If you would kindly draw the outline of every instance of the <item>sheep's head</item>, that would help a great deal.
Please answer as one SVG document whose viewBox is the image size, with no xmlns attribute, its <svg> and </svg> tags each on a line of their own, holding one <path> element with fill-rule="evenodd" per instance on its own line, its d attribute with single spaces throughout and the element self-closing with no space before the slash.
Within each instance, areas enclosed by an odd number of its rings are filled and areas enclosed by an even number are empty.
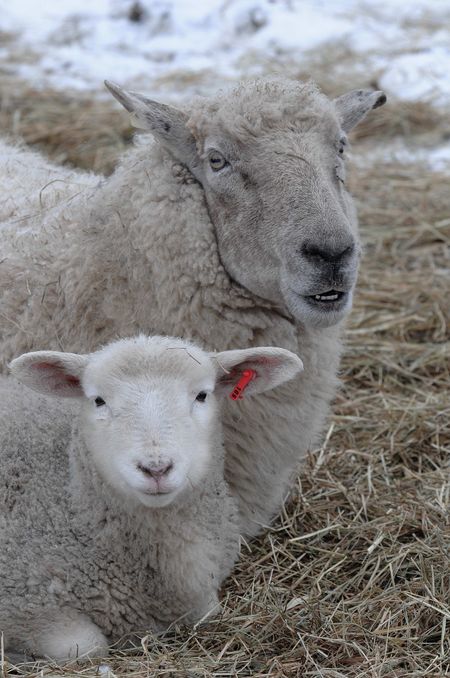
<svg viewBox="0 0 450 678">
<path fill-rule="evenodd" d="M 384 93 L 365 90 L 354 90 L 332 101 L 318 91 L 314 85 L 283 81 L 258 81 L 243 85 L 214 99 L 199 100 L 185 113 L 107 84 L 112 93 L 139 120 L 138 124 L 149 129 L 187 167 L 203 186 L 210 215 L 217 234 L 220 257 L 229 275 L 254 293 L 285 307 L 297 320 L 306 325 L 329 326 L 339 322 L 350 309 L 357 272 L 360 249 L 354 205 L 345 188 L 345 149 L 348 132 L 372 109 L 382 105 L 386 99 Z"/>
<path fill-rule="evenodd" d="M 275 348 L 258 348 L 208 353 L 191 344 L 177 338 L 140 336 L 115 342 L 95 353 L 88 355 L 43 351 L 24 354 L 11 363 L 11 373 L 26 385 L 46 395 L 82 398 L 80 431 L 95 467 L 110 487 L 127 499 L 152 508 L 165 507 L 202 483 L 213 465 L 221 472 L 223 461 L 220 424 L 218 413 L 218 398 L 230 394 L 246 370 L 252 370 L 253 377 L 247 388 L 247 394 L 258 393 L 274 387 L 295 376 L 302 368 L 301 360 L 289 351 Z"/>
</svg>

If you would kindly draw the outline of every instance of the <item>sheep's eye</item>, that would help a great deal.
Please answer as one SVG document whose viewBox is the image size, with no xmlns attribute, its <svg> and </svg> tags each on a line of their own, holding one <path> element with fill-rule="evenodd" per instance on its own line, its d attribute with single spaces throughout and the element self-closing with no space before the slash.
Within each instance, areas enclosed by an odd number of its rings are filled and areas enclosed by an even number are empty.
<svg viewBox="0 0 450 678">
<path fill-rule="evenodd" d="M 100 397 L 96 397 L 94 402 L 97 407 L 101 407 L 101 406 L 105 405 L 105 400 Z"/>
<path fill-rule="evenodd" d="M 209 156 L 209 161 L 211 168 L 215 171 L 219 171 L 225 167 L 228 163 L 221 153 L 214 151 Z"/>
<path fill-rule="evenodd" d="M 205 392 L 200 392 L 196 397 L 196 401 L 204 403 L 207 397 L 207 393 Z"/>
</svg>

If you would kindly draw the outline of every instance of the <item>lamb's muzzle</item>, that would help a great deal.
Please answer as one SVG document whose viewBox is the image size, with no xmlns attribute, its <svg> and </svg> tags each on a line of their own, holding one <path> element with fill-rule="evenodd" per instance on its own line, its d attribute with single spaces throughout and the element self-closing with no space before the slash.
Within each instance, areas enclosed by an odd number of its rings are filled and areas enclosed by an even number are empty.
<svg viewBox="0 0 450 678">
<path fill-rule="evenodd" d="M 170 476 L 174 466 L 173 462 L 171 460 L 170 462 L 161 464 L 153 464 L 150 462 L 139 462 L 137 465 L 138 470 L 142 472 L 146 479 L 147 487 L 143 492 L 150 495 L 168 494 L 172 491 L 171 486 L 171 480 Z"/>
<path fill-rule="evenodd" d="M 173 466 L 173 462 L 169 462 L 161 465 L 154 465 L 150 464 L 146 465 L 141 463 L 138 464 L 138 467 L 144 474 L 156 479 L 158 479 L 167 474 L 172 470 Z"/>
</svg>

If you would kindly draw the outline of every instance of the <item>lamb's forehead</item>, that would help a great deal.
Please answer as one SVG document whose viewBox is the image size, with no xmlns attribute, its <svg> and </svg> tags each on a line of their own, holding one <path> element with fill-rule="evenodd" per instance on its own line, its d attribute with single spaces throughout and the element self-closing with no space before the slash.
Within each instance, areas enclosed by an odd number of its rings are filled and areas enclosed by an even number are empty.
<svg viewBox="0 0 450 678">
<path fill-rule="evenodd" d="M 288 129 L 294 126 L 297 131 L 308 131 L 312 129 L 322 129 L 328 134 L 332 134 L 340 129 L 337 113 L 333 102 L 319 90 L 314 83 L 284 80 L 259 80 L 246 82 L 231 90 L 219 93 L 215 98 L 197 100 L 191 107 L 188 125 L 199 142 L 209 137 L 223 133 L 230 137 L 242 142 L 277 129 Z"/>
<path fill-rule="evenodd" d="M 143 377 L 161 377 L 174 378 L 190 381 L 214 375 L 215 369 L 213 362 L 207 353 L 189 342 L 180 339 L 168 337 L 152 337 L 141 336 L 133 338 L 121 340 L 105 347 L 93 355 L 85 371 L 85 382 L 92 385 L 96 383 L 102 384 L 134 380 Z"/>
</svg>

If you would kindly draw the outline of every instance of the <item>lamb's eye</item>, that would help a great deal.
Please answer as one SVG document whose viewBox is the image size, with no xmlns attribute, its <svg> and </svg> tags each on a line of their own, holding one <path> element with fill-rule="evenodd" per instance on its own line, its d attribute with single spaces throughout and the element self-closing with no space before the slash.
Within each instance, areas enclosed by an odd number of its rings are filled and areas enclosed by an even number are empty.
<svg viewBox="0 0 450 678">
<path fill-rule="evenodd" d="M 207 397 L 207 393 L 205 392 L 200 392 L 196 397 L 196 401 L 204 403 Z"/>
<path fill-rule="evenodd" d="M 99 397 L 96 397 L 94 402 L 97 407 L 100 407 L 106 404 L 103 398 Z"/>
<path fill-rule="evenodd" d="M 216 151 L 212 151 L 209 156 L 209 162 L 211 167 L 214 171 L 218 171 L 224 168 L 228 164 L 226 160 L 222 154 Z"/>
</svg>

